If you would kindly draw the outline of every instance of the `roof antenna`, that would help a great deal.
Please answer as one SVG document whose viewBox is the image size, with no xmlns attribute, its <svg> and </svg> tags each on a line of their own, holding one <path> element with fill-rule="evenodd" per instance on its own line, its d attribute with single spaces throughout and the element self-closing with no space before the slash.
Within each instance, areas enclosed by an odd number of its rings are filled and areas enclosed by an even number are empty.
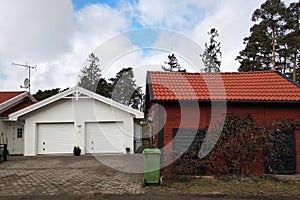
<svg viewBox="0 0 300 200">
<path fill-rule="evenodd" d="M 28 69 L 28 78 L 25 78 L 24 82 L 24 86 L 21 85 L 20 88 L 25 88 L 27 89 L 28 87 L 29 93 L 30 95 L 30 89 L 31 83 L 30 85 L 31 73 L 31 69 L 35 69 L 38 67 L 36 66 L 31 66 L 26 63 L 27 64 L 23 64 L 13 63 L 11 64 L 14 65 L 24 67 L 27 69 Z"/>
</svg>

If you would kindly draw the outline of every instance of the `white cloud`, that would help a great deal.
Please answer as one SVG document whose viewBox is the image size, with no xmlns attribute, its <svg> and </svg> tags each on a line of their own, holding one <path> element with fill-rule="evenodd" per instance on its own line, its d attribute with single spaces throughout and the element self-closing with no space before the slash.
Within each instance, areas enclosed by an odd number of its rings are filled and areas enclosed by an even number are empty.
<svg viewBox="0 0 300 200">
<path fill-rule="evenodd" d="M 104 4 L 93 4 L 87 6 L 80 10 L 75 14 L 76 26 L 76 36 L 75 40 L 79 40 L 85 43 L 91 48 L 95 48 L 101 43 L 122 31 L 127 30 L 130 26 L 130 19 L 125 18 L 125 14 Z"/>
<path fill-rule="evenodd" d="M 242 39 L 249 34 L 249 30 L 252 24 L 251 20 L 251 16 L 254 10 L 259 7 L 263 0 L 244 1 L 232 0 L 222 0 L 202 1 L 194 0 L 180 1 L 168 0 L 164 1 L 154 0 L 155 1 L 140 0 L 137 7 L 140 17 L 140 21 L 143 25 L 150 26 L 166 27 L 175 29 L 191 38 L 202 50 L 201 50 L 193 55 L 190 61 L 194 63 L 199 59 L 199 67 L 201 68 L 203 64 L 199 55 L 204 48 L 205 42 L 208 42 L 208 37 L 207 32 L 212 28 L 217 28 L 219 32 L 220 36 L 218 39 L 221 43 L 222 51 L 222 62 L 221 71 L 236 71 L 239 64 L 235 59 L 239 51 L 243 49 Z M 156 43 L 168 47 L 170 47 L 169 50 L 181 48 L 184 49 L 184 44 L 170 36 L 166 36 L 160 35 Z M 193 53 L 194 48 L 187 48 L 183 51 Z"/>
<path fill-rule="evenodd" d="M 39 62 L 45 60 L 56 57 L 70 48 L 70 43 L 69 38 L 71 38 L 73 30 L 72 17 L 72 5 L 70 1 L 52 0 L 41 1 L 39 0 L 27 0 L 25 1 L 11 0 L 9 1 L 1 1 L 0 11 L 1 15 L 0 22 L 1 26 L 0 33 L 0 56 L 1 60 L 16 59 L 31 59 Z"/>
<path fill-rule="evenodd" d="M 0 90 L 20 90 L 19 85 L 22 84 L 24 78 L 27 77 L 28 72 L 23 68 L 11 66 L 12 61 L 13 62 L 23 63 L 28 62 L 28 64 L 35 65 L 41 63 L 47 63 L 52 62 L 51 60 L 56 59 L 62 55 L 62 54 L 71 50 L 70 38 L 73 36 L 73 13 L 71 1 L 49 0 L 44 1 L 36 0 L 31 0 L 23 1 L 11 0 L 9 1 L 1 1 L 0 14 L 1 14 L 0 23 L 0 63 L 1 71 L 5 76 L 5 80 L 0 78 Z M 52 82 L 48 79 L 52 76 L 51 69 L 49 69 L 50 73 L 47 74 L 47 79 L 44 79 L 43 82 Z M 44 70 L 42 66 L 38 66 L 39 72 Z M 35 77 L 36 72 L 32 70 L 32 76 Z"/>
<path fill-rule="evenodd" d="M 0 10 L 0 90 L 19 90 L 19 86 L 28 73 L 24 69 L 11 66 L 11 62 L 29 63 L 38 66 L 38 70 L 32 72 L 32 88 L 34 92 L 39 89 L 64 88 L 76 84 L 77 77 L 89 54 L 94 50 L 100 52 L 100 62 L 104 68 L 110 66 L 109 70 L 103 71 L 109 76 L 115 75 L 122 67 L 135 66 L 139 84 L 143 82 L 146 70 L 153 68 L 160 71 L 160 65 L 167 60 L 168 51 L 178 51 L 177 57 L 185 69 L 192 61 L 201 63 L 200 50 L 208 40 L 207 32 L 213 27 L 217 28 L 220 34 L 220 40 L 223 54 L 221 71 L 237 71 L 238 64 L 234 59 L 243 48 L 242 39 L 249 35 L 249 29 L 252 25 L 251 18 L 252 12 L 262 4 L 264 0 L 241 1 L 237 0 L 184 0 L 151 0 L 141 0 L 133 2 L 120 1 L 119 6 L 112 8 L 105 4 L 88 4 L 78 12 L 73 10 L 71 1 L 51 0 L 30 0 L 22 1 L 12 0 L 6 1 L 0 0 L 1 5 Z M 175 34 L 168 32 L 161 31 L 152 47 L 160 47 L 167 51 L 156 51 L 150 54 L 146 54 L 141 51 L 125 52 L 139 48 L 123 35 L 119 38 L 118 33 L 133 29 L 137 22 L 144 27 L 156 27 L 173 29 L 185 35 L 193 41 L 197 48 L 192 48 Z M 118 40 L 110 43 L 109 39 L 117 36 Z M 7 79 L 2 78 L 4 73 Z M 191 52 L 187 57 L 186 52 Z M 96 49 L 99 45 L 101 49 Z"/>
<path fill-rule="evenodd" d="M 123 13 L 102 4 L 93 5 L 89 5 L 77 12 L 72 11 L 72 5 L 70 1 L 51 0 L 47 1 L 31 0 L 23 3 L 12 1 L 5 4 L 5 9 L 1 7 L 5 11 L 0 19 L 0 26 L 9 27 L 4 31 L 0 29 L 0 58 L 1 72 L 6 74 L 6 79 L 0 79 L 0 90 L 19 90 L 19 86 L 27 76 L 27 72 L 21 68 L 14 67 L 10 66 L 12 61 L 22 63 L 27 62 L 38 66 L 36 71 L 32 71 L 32 91 L 34 92 L 40 89 L 63 88 L 75 85 L 80 71 L 88 55 L 100 44 L 121 31 L 127 29 L 130 25 L 129 21 L 125 18 Z M 11 24 L 2 18 L 11 19 Z M 25 27 L 26 28 L 22 33 L 21 30 Z"/>
<path fill-rule="evenodd" d="M 198 43 L 204 46 L 205 42 L 208 42 L 209 37 L 207 33 L 212 28 L 216 28 L 218 31 L 220 36 L 218 40 L 221 44 L 222 58 L 221 71 L 236 71 L 239 65 L 239 64 L 235 59 L 238 54 L 238 52 L 244 48 L 243 43 L 242 45 L 243 38 L 249 35 L 249 30 L 253 23 L 251 21 L 251 16 L 255 9 L 258 8 L 262 1 L 262 0 L 243 1 L 231 0 L 222 0 L 217 3 L 215 8 L 212 13 L 208 16 L 202 21 L 198 23 L 193 31 L 192 36 Z"/>
<path fill-rule="evenodd" d="M 166 27 L 171 28 L 177 30 L 181 30 L 193 27 L 193 25 L 202 19 L 210 10 L 215 1 L 215 0 L 208 1 L 190 0 L 184 0 L 186 1 L 178 0 L 163 0 L 165 1 L 157 0 L 140 0 L 137 6 L 137 10 L 139 18 L 140 23 L 146 26 L 153 26 Z"/>
</svg>

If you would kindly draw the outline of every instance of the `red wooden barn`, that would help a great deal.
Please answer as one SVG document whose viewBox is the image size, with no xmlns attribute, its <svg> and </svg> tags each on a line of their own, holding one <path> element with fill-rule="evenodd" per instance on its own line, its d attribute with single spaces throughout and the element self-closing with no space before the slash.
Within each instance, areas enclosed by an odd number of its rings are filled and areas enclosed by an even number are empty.
<svg viewBox="0 0 300 200">
<path fill-rule="evenodd" d="M 297 121 L 300 121 L 300 87 L 294 82 L 278 72 L 274 71 L 260 71 L 256 72 L 235 72 L 213 73 L 196 73 L 174 72 L 147 72 L 146 100 L 146 112 L 148 116 L 148 120 L 151 121 L 153 145 L 163 149 L 163 154 L 166 158 L 169 152 L 171 152 L 174 144 L 173 138 L 175 133 L 178 129 L 186 130 L 201 129 L 210 129 L 230 114 L 242 115 L 251 114 L 258 124 L 263 125 L 267 125 L 277 119 L 281 119 L 292 118 Z M 280 173 L 300 173 L 300 129 L 296 129 L 292 138 L 290 138 L 292 154 L 289 159 L 284 161 L 285 167 Z M 256 174 L 261 174 L 265 172 L 263 161 L 253 163 L 251 171 Z"/>
</svg>

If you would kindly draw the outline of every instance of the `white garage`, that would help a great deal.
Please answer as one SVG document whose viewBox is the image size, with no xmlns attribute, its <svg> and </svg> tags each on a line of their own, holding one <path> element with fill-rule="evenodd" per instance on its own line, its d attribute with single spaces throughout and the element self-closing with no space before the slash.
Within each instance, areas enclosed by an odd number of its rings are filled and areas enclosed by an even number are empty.
<svg viewBox="0 0 300 200">
<path fill-rule="evenodd" d="M 37 152 L 39 154 L 49 154 L 66 153 L 70 153 L 72 149 L 72 148 L 76 142 L 75 137 L 76 137 L 73 123 L 57 123 L 59 124 L 53 123 L 46 124 L 40 123 L 42 124 L 37 124 L 38 149 Z"/>
<path fill-rule="evenodd" d="M 86 149 L 88 153 L 122 153 L 123 151 L 122 145 L 123 143 L 123 137 L 124 133 L 122 131 L 124 125 L 123 122 L 104 122 L 100 123 L 87 123 L 86 126 Z"/>
<path fill-rule="evenodd" d="M 59 154 L 72 153 L 75 145 L 81 146 L 82 154 L 89 153 L 133 153 L 137 147 L 136 144 L 140 144 L 141 128 L 138 124 L 139 120 L 143 119 L 143 113 L 131 108 L 77 86 L 61 93 L 18 111 L 9 115 L 9 120 L 18 122 L 24 124 L 24 156 L 33 156 L 39 154 Z"/>
</svg>

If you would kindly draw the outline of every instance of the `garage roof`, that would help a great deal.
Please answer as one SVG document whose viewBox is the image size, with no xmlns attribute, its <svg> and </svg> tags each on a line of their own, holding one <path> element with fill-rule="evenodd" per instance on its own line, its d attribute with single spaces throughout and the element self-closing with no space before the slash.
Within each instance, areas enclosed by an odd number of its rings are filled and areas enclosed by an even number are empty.
<svg viewBox="0 0 300 200">
<path fill-rule="evenodd" d="M 44 100 L 25 108 L 13 113 L 9 115 L 9 120 L 15 121 L 21 116 L 31 112 L 47 105 L 66 97 L 70 95 L 74 95 L 74 98 L 78 99 L 80 95 L 83 94 L 89 97 L 102 102 L 119 109 L 127 112 L 131 114 L 136 118 L 138 119 L 142 119 L 144 118 L 144 114 L 140 111 L 136 110 L 112 100 L 85 89 L 78 86 L 76 86 L 58 94 L 48 98 Z"/>
<path fill-rule="evenodd" d="M 257 71 L 255 72 L 235 72 L 213 73 L 203 73 L 157 72 L 148 72 L 147 77 L 149 97 L 151 101 L 156 100 L 221 100 L 244 101 L 300 101 L 300 89 L 299 85 L 278 72 L 274 71 Z"/>
<path fill-rule="evenodd" d="M 15 97 L 16 97 L 21 94 L 25 92 L 23 91 L 3 91 L 5 92 L 0 92 L 0 104 Z"/>
<path fill-rule="evenodd" d="M 31 105 L 36 102 L 36 101 L 32 95 L 25 91 L 1 91 L 0 94 L 0 113 L 1 117 L 6 117 L 11 113 Z"/>
</svg>

